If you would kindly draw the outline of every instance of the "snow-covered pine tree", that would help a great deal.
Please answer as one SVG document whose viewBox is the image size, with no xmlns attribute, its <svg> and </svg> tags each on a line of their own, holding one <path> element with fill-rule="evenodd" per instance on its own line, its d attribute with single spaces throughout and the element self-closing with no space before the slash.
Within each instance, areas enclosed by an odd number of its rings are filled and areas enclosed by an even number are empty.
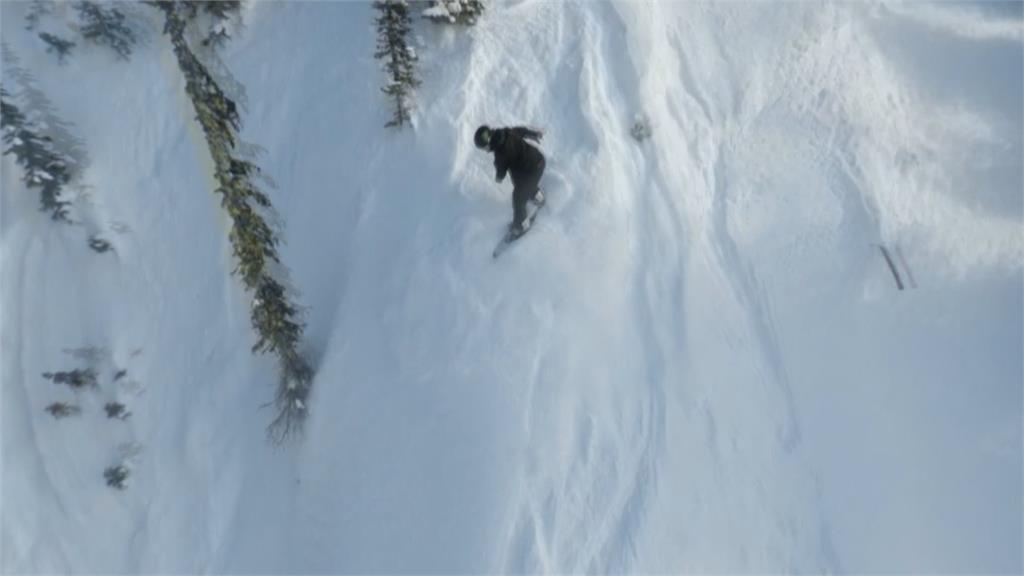
<svg viewBox="0 0 1024 576">
<path fill-rule="evenodd" d="M 415 68 L 418 57 L 408 41 L 411 22 L 408 3 L 404 0 L 375 0 L 374 5 L 379 14 L 375 20 L 378 32 L 377 50 L 374 57 L 383 60 L 388 79 L 382 91 L 393 98 L 395 108 L 391 119 L 385 126 L 392 127 L 399 127 L 409 122 L 413 91 L 420 85 Z"/>
<path fill-rule="evenodd" d="M 471 25 L 475 24 L 484 10 L 483 0 L 430 0 L 430 6 L 421 14 L 426 18 L 443 23 Z"/>
<path fill-rule="evenodd" d="M 181 70 L 186 80 L 186 92 L 194 107 L 214 161 L 214 173 L 222 203 L 232 221 L 229 237 L 238 265 L 236 272 L 252 295 L 250 318 L 258 339 L 252 351 L 276 354 L 279 360 L 280 376 L 276 398 L 278 414 L 268 428 L 268 434 L 276 443 L 299 431 L 307 413 L 306 403 L 312 380 L 312 368 L 298 351 L 304 327 L 299 318 L 299 309 L 290 299 L 276 247 L 279 240 L 264 216 L 272 209 L 269 198 L 259 190 L 252 177 L 260 171 L 257 165 L 239 157 L 235 152 L 240 121 L 235 103 L 230 100 L 189 46 L 185 36 L 186 23 L 182 3 L 171 0 L 160 0 L 151 3 L 165 13 L 165 32 L 170 39 Z"/>
<path fill-rule="evenodd" d="M 69 202 L 61 197 L 62 188 L 71 180 L 70 164 L 74 162 L 61 154 L 53 145 L 52 140 L 15 105 L 7 91 L 0 87 L 0 128 L 4 145 L 3 154 L 13 154 L 17 164 L 24 169 L 23 180 L 28 188 L 40 190 L 41 210 L 50 212 L 54 220 L 68 221 L 68 212 Z"/>
<path fill-rule="evenodd" d="M 104 8 L 97 3 L 90 0 L 82 0 L 74 4 L 80 19 L 80 33 L 86 39 L 94 43 L 107 46 L 115 51 L 119 58 L 127 61 L 137 41 L 136 34 L 126 22 L 125 14 L 116 7 Z"/>
</svg>

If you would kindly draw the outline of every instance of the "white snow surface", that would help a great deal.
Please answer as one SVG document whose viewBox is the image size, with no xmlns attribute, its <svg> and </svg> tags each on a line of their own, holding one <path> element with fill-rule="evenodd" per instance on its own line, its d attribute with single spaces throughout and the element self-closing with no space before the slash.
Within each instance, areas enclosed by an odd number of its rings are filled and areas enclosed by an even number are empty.
<svg viewBox="0 0 1024 576">
<path fill-rule="evenodd" d="M 15 573 L 178 572 L 1022 572 L 1022 387 L 1024 236 L 1022 185 L 1022 17 L 1020 4 L 491 2 L 476 27 L 452 28 L 416 21 L 421 77 L 413 128 L 390 131 L 369 2 L 253 2 L 221 57 L 247 93 L 243 139 L 265 149 L 257 161 L 277 185 L 267 189 L 281 218 L 283 258 L 307 315 L 306 346 L 317 367 L 304 435 L 275 450 L 264 437 L 277 378 L 274 358 L 252 355 L 249 298 L 236 277 L 206 146 L 156 10 L 132 6 L 148 34 L 128 63 L 83 42 L 62 67 L 22 22 L 28 3 L 2 3 L 3 40 L 89 150 L 73 227 L 50 221 L 10 155 L 2 160 L 2 489 L 2 570 Z M 510 184 L 495 185 L 490 157 L 472 147 L 472 131 L 480 124 L 541 126 L 549 167 L 542 184 L 549 205 L 531 232 L 496 261 L 490 255 L 510 216 Z M 87 363 L 98 369 L 99 387 L 76 393 L 41 376 Z M 102 470 L 125 461 L 132 472 L 124 491 L 105 486 Z M 76 401 L 83 414 L 55 421 L 43 408 L 58 400 Z M 887 245 L 911 288 L 898 291 L 878 245 Z M 639 143 L 629 133 L 638 114 L 650 120 L 651 137 Z M 118 398 L 131 417 L 107 420 L 102 405 Z M 90 233 L 110 240 L 114 250 L 98 255 L 85 244 Z M 5 61 L 4 88 L 20 92 Z"/>
</svg>

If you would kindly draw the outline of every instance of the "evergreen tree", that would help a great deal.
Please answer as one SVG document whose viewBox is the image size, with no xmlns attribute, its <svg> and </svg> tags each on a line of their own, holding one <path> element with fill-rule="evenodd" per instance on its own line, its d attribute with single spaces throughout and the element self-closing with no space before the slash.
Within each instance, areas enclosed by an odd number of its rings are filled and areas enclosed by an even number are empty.
<svg viewBox="0 0 1024 576">
<path fill-rule="evenodd" d="M 263 214 L 272 209 L 269 198 L 257 187 L 253 179 L 259 172 L 258 166 L 238 156 L 236 150 L 240 120 L 235 103 L 228 98 L 190 48 L 185 37 L 186 22 L 179 2 L 160 0 L 152 3 L 165 14 L 165 33 L 169 36 L 180 67 L 186 80 L 186 92 L 193 104 L 214 161 L 214 174 L 223 206 L 232 221 L 229 237 L 238 266 L 236 270 L 245 286 L 252 294 L 250 319 L 258 338 L 252 352 L 271 353 L 279 358 L 280 376 L 276 400 L 279 413 L 267 430 L 271 438 L 278 442 L 299 431 L 306 414 L 306 402 L 312 379 L 312 369 L 299 351 L 304 326 L 299 319 L 299 311 L 287 292 L 276 246 L 279 241 Z"/>
<path fill-rule="evenodd" d="M 41 210 L 51 212 L 53 220 L 68 221 L 68 212 L 69 202 L 61 197 L 62 188 L 71 180 L 70 164 L 74 162 L 65 157 L 54 147 L 51 138 L 47 136 L 11 101 L 11 97 L 4 89 L 0 87 L 0 128 L 3 134 L 4 154 L 13 154 L 17 164 L 24 169 L 23 180 L 28 188 L 40 190 Z"/>
<path fill-rule="evenodd" d="M 392 127 L 399 127 L 409 122 L 413 90 L 421 84 L 416 75 L 415 65 L 419 58 L 407 41 L 410 29 L 409 7 L 405 0 L 375 0 L 374 6 L 379 13 L 375 21 L 378 29 L 377 50 L 374 57 L 383 60 L 388 80 L 382 91 L 393 98 L 395 108 L 391 119 L 385 126 Z"/>
<path fill-rule="evenodd" d="M 431 6 L 423 11 L 423 16 L 438 22 L 455 24 L 474 25 L 484 10 L 483 0 L 431 0 Z"/>
<path fill-rule="evenodd" d="M 116 7 L 105 9 L 95 2 L 87 0 L 83 0 L 74 4 L 80 19 L 80 31 L 83 37 L 97 44 L 109 46 L 120 58 L 127 61 L 137 41 L 136 33 L 127 25 L 124 13 Z"/>
</svg>

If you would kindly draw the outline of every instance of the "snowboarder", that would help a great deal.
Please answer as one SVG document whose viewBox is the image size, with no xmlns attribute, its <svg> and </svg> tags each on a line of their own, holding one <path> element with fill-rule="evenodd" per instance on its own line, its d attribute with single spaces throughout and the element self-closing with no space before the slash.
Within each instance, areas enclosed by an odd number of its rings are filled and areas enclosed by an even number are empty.
<svg viewBox="0 0 1024 576">
<path fill-rule="evenodd" d="M 545 200 L 539 189 L 539 183 L 546 165 L 545 157 L 538 148 L 527 141 L 540 142 L 543 136 L 543 132 L 524 127 L 492 128 L 486 125 L 482 125 L 475 131 L 474 140 L 476 147 L 494 152 L 494 164 L 496 171 L 496 182 L 501 183 L 509 172 L 514 186 L 513 195 L 513 220 L 510 226 L 510 231 L 513 237 L 521 236 L 529 227 L 527 216 L 527 202 L 532 202 L 540 206 Z"/>
</svg>

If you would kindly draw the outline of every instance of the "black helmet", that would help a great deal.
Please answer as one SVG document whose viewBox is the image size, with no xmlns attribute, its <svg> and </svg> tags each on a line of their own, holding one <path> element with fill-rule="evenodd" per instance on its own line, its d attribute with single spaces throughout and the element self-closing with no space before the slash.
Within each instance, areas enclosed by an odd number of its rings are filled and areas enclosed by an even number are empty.
<svg viewBox="0 0 1024 576">
<path fill-rule="evenodd" d="M 492 133 L 490 128 L 486 125 L 481 125 L 476 131 L 474 137 L 474 142 L 477 147 L 481 149 L 486 149 L 490 142 Z"/>
</svg>

